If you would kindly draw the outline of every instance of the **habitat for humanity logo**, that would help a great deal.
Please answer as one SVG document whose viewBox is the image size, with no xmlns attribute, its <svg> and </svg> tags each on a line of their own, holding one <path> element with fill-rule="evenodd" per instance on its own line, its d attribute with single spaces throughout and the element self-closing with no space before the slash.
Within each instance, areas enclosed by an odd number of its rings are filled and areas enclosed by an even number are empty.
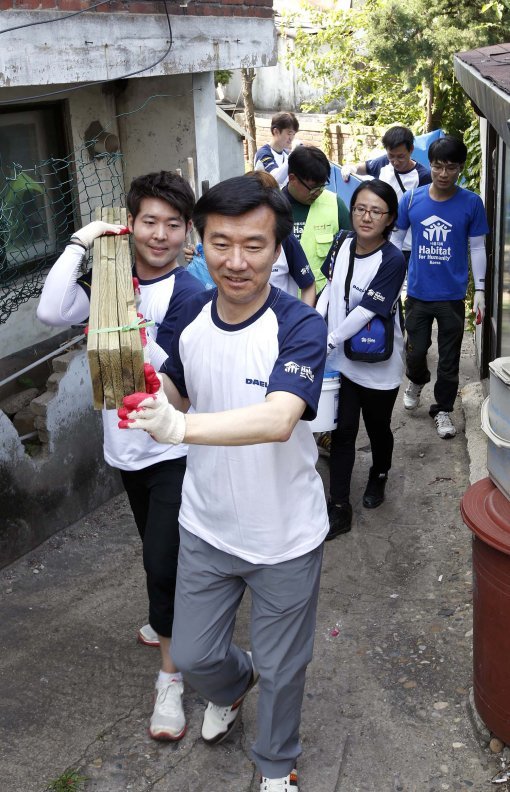
<svg viewBox="0 0 510 792">
<path fill-rule="evenodd" d="M 419 258 L 428 258 L 431 264 L 437 264 L 450 259 L 452 252 L 451 246 L 447 245 L 447 239 L 452 229 L 452 224 L 436 215 L 432 215 L 420 223 L 423 227 L 422 233 L 424 238 L 428 244 L 420 244 L 418 247 Z"/>
<path fill-rule="evenodd" d="M 284 371 L 289 374 L 299 374 L 299 376 L 307 379 L 313 383 L 314 381 L 314 375 L 311 368 L 307 366 L 302 366 L 292 361 L 290 361 L 284 364 Z"/>
</svg>

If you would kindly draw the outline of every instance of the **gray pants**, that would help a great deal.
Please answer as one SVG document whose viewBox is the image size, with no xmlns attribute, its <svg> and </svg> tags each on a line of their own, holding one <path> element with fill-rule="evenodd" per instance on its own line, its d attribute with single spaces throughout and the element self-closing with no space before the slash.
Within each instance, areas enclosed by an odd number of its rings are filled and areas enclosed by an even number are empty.
<svg viewBox="0 0 510 792">
<path fill-rule="evenodd" d="M 174 609 L 172 657 L 188 683 L 205 698 L 218 705 L 230 705 L 245 692 L 250 681 L 252 668 L 248 655 L 232 643 L 236 612 L 247 585 L 251 593 L 251 648 L 255 667 L 260 674 L 258 708 L 257 738 L 252 748 L 253 759 L 264 777 L 279 778 L 290 774 L 301 751 L 299 731 L 306 668 L 312 657 L 323 545 L 300 557 L 274 565 L 253 564 L 218 550 L 182 528 Z"/>
</svg>

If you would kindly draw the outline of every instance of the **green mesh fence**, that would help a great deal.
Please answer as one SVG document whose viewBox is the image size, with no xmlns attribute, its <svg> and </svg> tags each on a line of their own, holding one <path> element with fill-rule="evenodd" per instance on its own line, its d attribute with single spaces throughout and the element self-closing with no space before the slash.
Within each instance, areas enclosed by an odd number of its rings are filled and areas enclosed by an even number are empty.
<svg viewBox="0 0 510 792">
<path fill-rule="evenodd" d="M 123 205 L 125 196 L 122 169 L 121 154 L 107 154 L 91 157 L 86 143 L 83 148 L 62 159 L 50 158 L 35 164 L 3 161 L 0 149 L 0 324 L 5 323 L 11 314 L 30 299 L 40 295 L 46 272 L 60 254 L 74 230 L 94 218 L 94 209 L 99 206 Z"/>
</svg>

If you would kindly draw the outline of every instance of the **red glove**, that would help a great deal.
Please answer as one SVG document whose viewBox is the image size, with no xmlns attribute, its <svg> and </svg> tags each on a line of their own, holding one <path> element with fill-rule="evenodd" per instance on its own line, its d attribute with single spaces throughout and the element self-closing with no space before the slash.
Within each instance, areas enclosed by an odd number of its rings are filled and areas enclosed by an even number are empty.
<svg viewBox="0 0 510 792">
<path fill-rule="evenodd" d="M 122 429 L 142 429 L 148 432 L 155 441 L 160 443 L 177 444 L 183 442 L 186 429 L 185 415 L 177 410 L 169 403 L 164 391 L 160 386 L 160 379 L 151 365 L 146 363 L 144 370 L 147 393 L 137 393 L 124 397 L 123 402 L 124 406 L 118 410 L 119 421 L 118 426 Z"/>
<path fill-rule="evenodd" d="M 140 336 L 143 349 L 147 346 L 147 330 L 145 326 L 140 328 Z M 138 312 L 137 311 L 137 316 L 140 320 L 140 324 L 143 324 L 145 320 L 143 314 Z"/>
<path fill-rule="evenodd" d="M 124 397 L 123 402 L 124 406 L 118 410 L 118 416 L 122 419 L 119 423 L 119 428 L 128 428 L 129 423 L 133 421 L 128 421 L 128 414 L 133 411 L 139 411 L 139 405 L 148 398 L 148 394 L 154 398 L 160 388 L 160 381 L 154 367 L 149 363 L 144 363 L 145 392 L 137 392 Z"/>
</svg>

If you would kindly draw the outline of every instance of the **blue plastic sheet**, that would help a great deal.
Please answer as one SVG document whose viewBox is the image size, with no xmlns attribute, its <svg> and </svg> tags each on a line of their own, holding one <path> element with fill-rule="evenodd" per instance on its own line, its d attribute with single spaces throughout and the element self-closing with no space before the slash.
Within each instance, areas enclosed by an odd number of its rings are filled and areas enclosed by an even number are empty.
<svg viewBox="0 0 510 792">
<path fill-rule="evenodd" d="M 198 279 L 207 289 L 215 288 L 215 284 L 208 270 L 204 255 L 202 243 L 198 243 L 195 248 L 195 253 L 192 260 L 187 267 L 188 272 Z"/>
</svg>

